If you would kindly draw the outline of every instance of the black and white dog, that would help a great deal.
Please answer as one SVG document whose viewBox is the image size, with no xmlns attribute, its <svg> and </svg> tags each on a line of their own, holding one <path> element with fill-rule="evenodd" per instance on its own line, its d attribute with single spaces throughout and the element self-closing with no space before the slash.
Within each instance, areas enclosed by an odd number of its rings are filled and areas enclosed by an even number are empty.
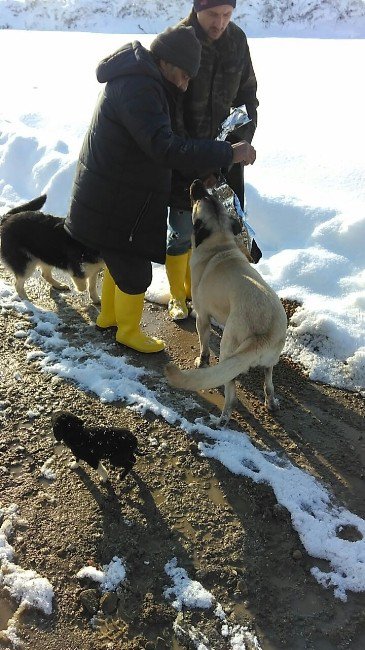
<svg viewBox="0 0 365 650">
<path fill-rule="evenodd" d="M 122 480 L 133 467 L 136 461 L 135 455 L 143 455 L 137 448 L 138 442 L 133 433 L 126 429 L 106 427 L 91 427 L 85 426 L 80 418 L 67 411 L 57 411 L 52 415 L 53 434 L 57 441 L 62 442 L 71 450 L 75 457 L 76 461 L 82 460 L 98 472 L 102 482 L 108 481 L 107 471 L 101 461 L 106 459 L 113 467 L 125 469 L 119 475 Z"/>
<path fill-rule="evenodd" d="M 88 287 L 91 300 L 94 304 L 100 302 L 96 287 L 97 277 L 104 264 L 98 252 L 85 246 L 72 238 L 64 228 L 64 219 L 40 211 L 46 200 L 47 196 L 43 195 L 29 202 L 14 208 L 2 217 L 0 229 L 1 239 L 1 246 L 0 251 L 3 262 L 13 273 L 15 277 L 15 288 L 20 298 L 29 300 L 23 284 L 31 276 L 36 267 L 40 267 L 44 279 L 54 288 L 60 290 L 68 290 L 69 286 L 60 284 L 52 276 L 52 267 L 64 270 L 70 274 L 74 283 L 79 291 L 85 291 Z"/>
</svg>

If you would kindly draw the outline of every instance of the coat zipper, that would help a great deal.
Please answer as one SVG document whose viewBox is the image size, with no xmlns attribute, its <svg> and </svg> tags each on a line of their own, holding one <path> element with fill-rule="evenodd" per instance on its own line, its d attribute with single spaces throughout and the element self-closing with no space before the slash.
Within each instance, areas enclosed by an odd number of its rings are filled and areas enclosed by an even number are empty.
<svg viewBox="0 0 365 650">
<path fill-rule="evenodd" d="M 142 207 L 135 223 L 130 233 L 129 238 L 129 242 L 132 242 L 135 234 L 139 227 L 140 223 L 144 216 L 147 211 L 152 195 L 152 192 L 150 192 L 145 202 Z"/>
</svg>

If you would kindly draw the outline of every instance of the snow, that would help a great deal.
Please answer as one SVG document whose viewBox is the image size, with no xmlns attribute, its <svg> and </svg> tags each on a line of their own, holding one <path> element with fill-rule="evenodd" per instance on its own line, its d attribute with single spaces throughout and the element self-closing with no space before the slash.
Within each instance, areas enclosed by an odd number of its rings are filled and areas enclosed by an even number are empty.
<svg viewBox="0 0 365 650">
<path fill-rule="evenodd" d="M 1 585 L 5 587 L 9 590 L 10 595 L 23 604 L 40 610 L 47 614 L 52 613 L 52 599 L 54 594 L 52 586 L 46 578 L 42 578 L 35 570 L 25 570 L 17 565 L 5 560 L 1 566 Z"/>
<path fill-rule="evenodd" d="M 19 602 L 19 608 L 29 607 L 33 607 L 40 610 L 46 614 L 52 613 L 52 600 L 54 595 L 53 588 L 48 579 L 41 576 L 34 570 L 27 570 L 12 561 L 14 554 L 14 550 L 8 540 L 13 533 L 18 521 L 18 505 L 12 504 L 5 508 L 0 507 L 0 520 L 2 520 L 0 528 L 0 587 L 4 588 L 15 600 Z M 12 625 L 10 625 L 10 638 L 14 631 Z M 15 614 L 12 619 L 15 620 L 16 616 Z"/>
<path fill-rule="evenodd" d="M 335 596 L 344 601 L 347 600 L 347 590 L 357 592 L 365 590 L 365 521 L 361 518 L 335 503 L 328 490 L 314 478 L 275 452 L 258 451 L 252 444 L 248 436 L 233 431 L 215 434 L 204 430 L 215 441 L 211 444 L 198 443 L 203 456 L 217 459 L 235 474 L 249 477 L 256 482 L 264 482 L 271 485 L 278 502 L 290 512 L 292 523 L 309 555 L 315 558 L 321 558 L 329 561 L 332 571 L 323 572 L 314 566 L 311 571 L 313 576 L 325 587 L 333 586 Z M 361 539 L 355 542 L 343 539 L 338 536 L 345 525 L 354 527 L 360 534 Z"/>
<path fill-rule="evenodd" d="M 174 583 L 173 587 L 165 588 L 164 595 L 167 599 L 176 596 L 172 603 L 173 607 L 180 611 L 184 608 L 211 608 L 213 601 L 212 594 L 203 588 L 199 582 L 190 580 L 186 571 L 182 568 L 177 566 L 177 558 L 175 557 L 165 565 L 165 571 L 172 579 Z"/>
<path fill-rule="evenodd" d="M 165 564 L 164 570 L 173 582 L 173 586 L 164 588 L 164 595 L 167 600 L 170 600 L 173 607 L 180 612 L 190 609 L 209 609 L 215 606 L 214 615 L 221 624 L 221 635 L 225 638 L 230 641 L 231 648 L 238 650 L 246 650 L 245 641 L 250 641 L 250 647 L 260 650 L 260 646 L 256 637 L 251 633 L 247 627 L 229 624 L 227 620 L 227 615 L 221 606 L 210 592 L 206 590 L 200 582 L 191 579 L 185 569 L 178 567 L 177 558 L 175 557 Z M 201 634 L 197 635 L 194 634 L 195 630 L 191 627 L 189 630 L 189 638 L 193 641 L 201 641 Z M 203 650 L 204 648 L 209 649 L 205 645 L 200 643 L 197 647 Z M 179 617 L 175 623 L 175 627 L 179 628 Z"/>
<path fill-rule="evenodd" d="M 12 561 L 15 553 L 13 546 L 8 541 L 13 535 L 18 523 L 25 524 L 19 517 L 17 504 L 11 504 L 7 507 L 0 507 L 0 587 L 19 603 L 19 607 L 8 623 L 7 629 L 2 632 L 2 637 L 6 636 L 13 646 L 22 645 L 17 635 L 17 620 L 20 613 L 26 608 L 35 608 L 47 615 L 51 615 L 53 608 L 54 589 L 48 579 L 41 576 L 34 570 L 25 569 Z M 77 574 L 77 578 L 89 578 L 98 582 L 103 593 L 115 590 L 126 577 L 126 568 L 123 560 L 115 556 L 110 563 L 99 570 L 91 566 L 83 567 Z M 47 468 L 53 458 L 45 462 L 42 470 L 46 477 Z"/>
<path fill-rule="evenodd" d="M 51 481 L 55 480 L 56 478 L 56 474 L 54 470 L 50 467 L 54 462 L 55 459 L 53 455 L 45 461 L 40 469 L 40 476 L 45 479 Z"/>
<path fill-rule="evenodd" d="M 9 535 L 12 533 L 13 527 L 13 520 L 15 516 L 16 508 L 15 504 L 11 504 L 13 505 L 4 509 L 0 507 L 0 519 L 2 522 L 0 528 L 0 561 L 7 560 L 12 560 L 14 552 L 12 546 L 9 544 L 8 539 Z"/>
<path fill-rule="evenodd" d="M 163 30 L 166 26 L 175 24 L 190 12 L 193 0 L 165 0 L 161 2 L 154 0 L 110 0 L 106 2 L 96 0 L 0 0 L 0 28 L 35 30 L 53 30 L 85 32 L 122 33 L 156 33 Z M 243 2 L 238 0 L 234 19 L 253 37 L 265 37 L 269 35 L 279 37 L 295 36 L 306 38 L 319 31 L 322 37 L 330 38 L 336 35 L 345 38 L 363 37 L 365 26 L 365 5 L 363 0 L 299 0 L 292 2 L 285 0 L 255 0 L 251 2 Z"/>
<path fill-rule="evenodd" d="M 104 565 L 102 569 L 98 569 L 92 566 L 85 566 L 78 571 L 77 576 L 79 579 L 88 578 L 99 583 L 101 591 L 104 593 L 108 591 L 114 591 L 120 583 L 125 581 L 126 575 L 126 569 L 124 560 L 116 556 L 114 556 L 108 565 Z"/>
<path fill-rule="evenodd" d="M 360 61 L 365 57 L 365 3 L 359 0 L 287 3 L 259 1 L 238 4 L 234 17 L 247 32 L 259 89 L 259 124 L 254 141 L 258 156 L 254 165 L 246 170 L 247 213 L 264 256 L 256 268 L 281 297 L 299 300 L 302 304 L 291 320 L 284 354 L 301 364 L 311 379 L 365 394 L 365 182 L 363 117 L 365 110 Z M 156 32 L 182 18 L 190 7 L 190 2 L 164 2 L 157 12 L 155 1 L 94 3 L 85 0 L 53 1 L 0 0 L 0 35 L 0 57 L 9 62 L 2 66 L 0 120 L 0 212 L 47 192 L 46 211 L 65 216 L 77 157 L 100 88 L 95 79 L 95 68 L 99 60 L 128 41 L 137 38 L 147 47 Z M 151 372 L 135 366 L 129 356 L 114 357 L 107 345 L 72 348 L 62 334 L 62 322 L 57 315 L 17 299 L 12 288 L 0 280 L 0 311 L 15 309 L 19 318 L 16 337 L 24 339 L 24 361 L 53 376 L 53 381 L 71 380 L 82 390 L 91 391 L 104 403 L 122 400 L 139 413 L 152 412 L 191 435 L 202 432 L 210 442 L 199 445 L 202 455 L 216 458 L 233 473 L 270 484 L 279 503 L 289 510 L 294 527 L 309 555 L 329 561 L 328 573 L 313 565 L 311 574 L 343 602 L 349 592 L 365 591 L 365 521 L 336 502 L 328 490 L 313 477 L 274 452 L 257 450 L 245 433 L 228 429 L 217 431 L 187 417 L 195 401 L 190 397 L 180 403 L 186 418 L 168 404 L 164 377 L 154 375 L 154 391 L 144 385 Z M 39 576 L 13 564 L 13 549 L 9 541 L 10 512 L 0 509 L 0 550 L 1 574 L 15 598 L 51 612 L 52 588 Z M 168 565 L 169 593 L 182 605 L 185 598 L 191 607 L 214 599 L 179 567 Z M 155 265 L 148 299 L 166 303 L 168 290 L 164 267 Z M 230 628 L 221 611 L 222 634 L 230 635 L 231 648 L 244 648 L 243 631 Z M 342 526 L 355 526 L 361 539 L 352 542 L 338 537 Z M 101 585 L 110 571 L 86 568 L 90 577 L 103 575 Z M 0 409 L 0 418 L 11 417 L 11 404 Z M 42 408 L 35 403 L 28 416 L 36 418 Z M 22 381 L 21 369 L 14 374 Z"/>
</svg>

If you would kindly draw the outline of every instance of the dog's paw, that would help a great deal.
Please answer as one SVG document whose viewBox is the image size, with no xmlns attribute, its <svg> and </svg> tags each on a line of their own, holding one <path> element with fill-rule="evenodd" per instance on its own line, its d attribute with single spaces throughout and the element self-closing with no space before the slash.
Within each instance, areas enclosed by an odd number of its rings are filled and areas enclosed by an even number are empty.
<svg viewBox="0 0 365 650">
<path fill-rule="evenodd" d="M 196 358 L 194 364 L 197 369 L 207 367 L 209 366 L 209 355 L 205 355 L 207 356 L 200 356 Z"/>
<path fill-rule="evenodd" d="M 265 405 L 268 411 L 272 413 L 278 411 L 280 408 L 280 403 L 279 399 L 275 397 L 272 397 L 265 400 Z"/>
<path fill-rule="evenodd" d="M 207 426 L 210 424 L 210 421 L 209 417 L 197 417 L 199 418 L 195 418 L 194 422 L 195 424 L 199 424 Z"/>
<path fill-rule="evenodd" d="M 56 283 L 58 284 L 52 284 L 52 290 L 56 291 L 57 292 L 70 292 L 70 288 L 68 285 L 64 284 Z"/>
<path fill-rule="evenodd" d="M 202 417 L 197 418 L 193 421 L 197 424 L 199 424 L 212 428 L 220 428 L 220 424 L 221 418 L 210 414 L 209 415 Z"/>
<path fill-rule="evenodd" d="M 100 483 L 104 484 L 108 482 L 109 478 L 108 473 L 106 469 L 103 464 L 99 461 L 99 463 L 97 469 L 98 474 Z"/>
<path fill-rule="evenodd" d="M 219 428 L 221 423 L 221 418 L 213 415 L 214 414 L 210 414 L 209 419 L 210 424 L 212 428 Z"/>
<path fill-rule="evenodd" d="M 211 413 L 209 417 L 212 428 L 221 429 L 225 428 L 230 420 L 230 416 L 222 414 L 220 417 L 215 416 Z"/>
<path fill-rule="evenodd" d="M 26 301 L 31 302 L 30 298 L 28 296 L 25 292 L 26 291 L 19 292 L 21 291 L 16 291 L 16 293 L 14 295 L 14 299 L 17 301 Z"/>
</svg>

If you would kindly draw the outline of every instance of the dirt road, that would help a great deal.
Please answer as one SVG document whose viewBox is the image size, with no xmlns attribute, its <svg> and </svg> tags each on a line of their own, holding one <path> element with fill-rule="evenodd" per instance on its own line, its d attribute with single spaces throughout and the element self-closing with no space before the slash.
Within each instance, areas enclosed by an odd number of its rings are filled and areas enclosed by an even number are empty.
<svg viewBox="0 0 365 650">
<path fill-rule="evenodd" d="M 0 508 L 16 502 L 23 521 L 11 539 L 18 565 L 47 577 L 55 591 L 53 614 L 47 616 L 32 609 L 22 615 L 18 631 L 26 649 L 45 650 L 161 649 L 202 648 L 220 649 L 240 647 L 221 635 L 221 624 L 211 609 L 190 609 L 179 615 L 162 593 L 169 581 L 163 567 L 175 556 L 181 567 L 215 597 L 228 617 L 229 625 L 247 627 L 246 648 L 305 650 L 362 650 L 365 646 L 365 594 L 349 593 L 346 603 L 318 584 L 309 572 L 314 565 L 328 570 L 328 563 L 311 558 L 302 546 L 287 511 L 278 505 L 271 487 L 231 473 L 217 461 L 202 457 L 198 449 L 199 436 L 187 436 L 182 430 L 149 413 L 142 417 L 118 402 L 101 404 L 98 398 L 65 381 L 53 381 L 34 363 L 27 362 L 25 340 L 14 335 L 19 319 L 29 326 L 27 316 L 2 308 L 0 324 L 1 370 Z M 312 382 L 286 358 L 275 369 L 275 384 L 282 408 L 274 417 L 264 410 L 261 372 L 253 371 L 239 380 L 239 402 L 231 427 L 248 433 L 257 448 L 279 451 L 293 463 L 323 481 L 338 502 L 361 517 L 365 517 L 365 457 L 364 400 L 357 395 Z M 72 409 L 91 423 L 97 421 L 129 427 L 136 433 L 146 454 L 139 458 L 134 472 L 121 484 L 112 470 L 110 484 L 101 485 L 91 468 L 68 469 L 69 454 L 64 448 L 54 448 L 50 435 L 50 416 L 56 408 Z M 127 352 L 132 364 L 144 365 L 154 373 L 147 380 L 153 388 L 153 378 L 170 358 L 188 368 L 199 351 L 194 321 L 190 319 L 179 325 L 170 322 L 163 307 L 145 305 L 146 329 L 166 339 L 167 352 L 149 357 Z M 34 296 L 38 305 L 58 312 L 65 324 L 63 335 L 80 347 L 87 339 L 96 346 L 112 341 L 112 332 L 97 332 L 92 326 L 97 311 L 75 294 L 50 294 L 42 283 Z M 102 596 L 94 581 L 77 579 L 79 569 L 88 564 L 99 567 L 109 562 L 114 555 L 126 559 L 127 579 L 116 592 Z M 195 396 L 199 408 L 185 414 L 191 420 L 217 410 L 223 403 L 222 392 L 216 390 Z M 0 587 L 0 629 L 5 629 L 16 605 Z M 40 479 L 39 467 L 55 452 L 56 481 Z M 187 395 L 172 391 L 171 404 L 182 413 Z M 219 333 L 212 334 L 214 353 L 219 350 Z M 127 349 L 112 345 L 112 353 L 121 357 Z M 357 537 L 351 528 L 342 532 L 349 540 Z M 9 275 L 2 269 L 0 279 L 9 280 Z M 94 628 L 89 622 L 96 613 Z"/>
</svg>

